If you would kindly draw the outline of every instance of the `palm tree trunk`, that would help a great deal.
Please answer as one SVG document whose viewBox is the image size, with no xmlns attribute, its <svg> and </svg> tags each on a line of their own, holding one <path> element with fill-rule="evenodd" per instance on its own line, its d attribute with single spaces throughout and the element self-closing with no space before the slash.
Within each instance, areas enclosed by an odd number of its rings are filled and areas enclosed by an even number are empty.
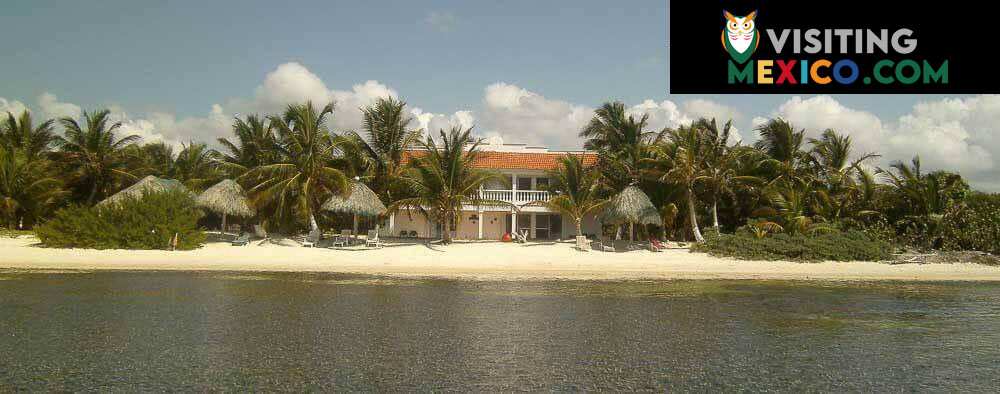
<svg viewBox="0 0 1000 394">
<path fill-rule="evenodd" d="M 226 222 L 227 216 L 224 212 L 222 215 L 221 230 L 220 232 L 224 235 L 225 235 L 226 227 Z"/>
<path fill-rule="evenodd" d="M 576 235 L 579 236 L 583 236 L 581 222 L 582 221 L 581 218 L 577 218 L 575 219 L 576 231 Z"/>
<path fill-rule="evenodd" d="M 452 241 L 450 228 L 452 213 L 449 211 L 445 213 L 444 220 L 445 223 L 442 224 L 443 244 L 450 244 Z"/>
<path fill-rule="evenodd" d="M 696 242 L 704 242 L 704 238 L 701 233 L 698 225 L 697 220 L 694 203 L 693 191 L 690 187 L 687 190 L 687 202 L 689 214 L 689 219 L 691 223 L 691 229 L 694 236 Z"/>
<path fill-rule="evenodd" d="M 717 234 L 721 234 L 719 222 L 718 218 L 717 205 L 717 198 L 713 197 L 712 211 L 713 219 L 713 227 L 714 227 Z"/>
<path fill-rule="evenodd" d="M 358 215 L 354 213 L 353 218 L 353 228 L 352 237 L 356 240 L 359 234 L 358 233 L 358 226 L 359 228 L 358 219 Z"/>
<path fill-rule="evenodd" d="M 91 189 L 91 191 L 87 200 L 87 204 L 88 206 L 92 206 L 94 202 L 95 201 L 93 201 L 97 193 L 99 186 L 96 180 Z"/>
<path fill-rule="evenodd" d="M 318 231 L 318 224 L 315 218 L 315 217 L 314 213 L 310 210 L 309 218 L 310 220 L 310 232 L 314 232 Z"/>
<path fill-rule="evenodd" d="M 634 224 L 633 222 L 629 222 L 629 241 L 634 241 Z"/>
</svg>

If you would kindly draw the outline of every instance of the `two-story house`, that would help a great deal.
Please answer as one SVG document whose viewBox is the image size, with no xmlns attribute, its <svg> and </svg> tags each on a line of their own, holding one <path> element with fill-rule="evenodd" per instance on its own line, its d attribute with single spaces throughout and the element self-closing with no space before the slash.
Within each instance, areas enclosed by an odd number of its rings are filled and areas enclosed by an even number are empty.
<svg viewBox="0 0 1000 394">
<path fill-rule="evenodd" d="M 551 151 L 543 147 L 534 147 L 523 144 L 484 144 L 479 147 L 480 153 L 471 166 L 498 172 L 507 178 L 506 182 L 499 182 L 487 185 L 480 192 L 483 199 L 504 201 L 516 205 L 519 209 L 515 210 L 508 206 L 464 206 L 460 219 L 448 227 L 455 239 L 488 239 L 499 240 L 507 233 L 513 233 L 512 228 L 527 232 L 529 239 L 563 239 L 575 237 L 576 230 L 572 219 L 546 207 L 530 203 L 549 199 L 549 193 L 546 189 L 550 181 L 546 171 L 559 169 L 561 157 L 567 154 L 581 155 L 585 165 L 592 166 L 597 162 L 597 156 L 594 152 L 574 151 Z M 381 230 L 384 235 L 397 235 L 402 231 L 409 233 L 414 230 L 419 237 L 438 238 L 445 229 L 444 225 L 415 211 L 402 210 L 386 220 Z M 583 234 L 597 234 L 600 226 L 594 216 L 590 215 L 582 221 Z M 412 156 L 423 154 L 418 150 L 408 152 Z"/>
</svg>

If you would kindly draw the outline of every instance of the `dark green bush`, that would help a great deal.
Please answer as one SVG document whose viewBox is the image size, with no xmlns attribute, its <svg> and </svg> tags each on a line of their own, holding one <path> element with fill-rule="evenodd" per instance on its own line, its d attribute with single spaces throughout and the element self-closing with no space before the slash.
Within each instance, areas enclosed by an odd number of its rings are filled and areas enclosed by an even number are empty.
<svg viewBox="0 0 1000 394">
<path fill-rule="evenodd" d="M 875 261 L 886 260 L 891 257 L 891 247 L 888 243 L 874 239 L 861 232 L 852 230 L 838 233 L 811 236 L 803 235 L 773 234 L 759 239 L 751 235 L 743 233 L 716 235 L 712 234 L 706 235 L 706 242 L 694 245 L 692 250 L 707 253 L 714 256 L 729 257 L 746 260 L 845 261 Z"/>
<path fill-rule="evenodd" d="M 64 248 L 116 249 L 169 249 L 175 233 L 178 237 L 177 249 L 187 250 L 202 246 L 206 236 L 197 225 L 197 220 L 202 215 L 189 194 L 179 191 L 146 194 L 141 198 L 127 198 L 117 204 L 97 208 L 93 207 L 71 206 L 57 211 L 53 218 L 36 228 L 36 233 L 44 246 Z"/>
<path fill-rule="evenodd" d="M 967 200 L 967 205 L 950 208 L 944 215 L 938 228 L 940 237 L 942 241 L 942 249 L 949 250 L 972 250 L 1000 254 L 1000 203 L 994 199 L 980 198 Z"/>
</svg>

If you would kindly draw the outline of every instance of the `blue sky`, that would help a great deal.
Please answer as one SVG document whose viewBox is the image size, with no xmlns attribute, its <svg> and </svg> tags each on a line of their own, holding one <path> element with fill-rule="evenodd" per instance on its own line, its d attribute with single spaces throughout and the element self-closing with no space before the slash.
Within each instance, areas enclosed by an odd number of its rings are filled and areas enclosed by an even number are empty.
<svg viewBox="0 0 1000 394">
<path fill-rule="evenodd" d="M 260 1 L 223 2 L 98 0 L 92 1 L 6 1 L 0 14 L 0 34 L 5 38 L 0 65 L 0 110 L 27 108 L 48 115 L 74 115 L 83 110 L 112 106 L 129 130 L 149 140 L 211 140 L 226 134 L 229 119 L 246 113 L 274 110 L 279 100 L 336 99 L 341 102 L 340 128 L 353 128 L 357 121 L 356 108 L 380 94 L 397 94 L 418 111 L 420 125 L 433 128 L 451 123 L 474 125 L 484 136 L 500 136 L 507 142 L 525 142 L 563 148 L 579 148 L 575 133 L 595 106 L 610 100 L 623 100 L 635 113 L 650 112 L 653 127 L 668 127 L 705 114 L 734 118 L 743 140 L 754 140 L 753 125 L 768 116 L 781 115 L 796 121 L 812 133 L 831 126 L 855 136 L 863 150 L 879 150 L 894 159 L 920 152 L 930 165 L 962 171 L 985 188 L 1000 188 L 997 171 L 1000 155 L 992 129 L 1000 114 L 993 96 L 966 97 L 853 95 L 824 96 L 734 95 L 691 96 L 669 95 L 668 1 L 632 1 L 620 4 L 585 0 L 476 2 L 460 1 L 413 2 L 299 1 L 284 4 Z"/>
</svg>

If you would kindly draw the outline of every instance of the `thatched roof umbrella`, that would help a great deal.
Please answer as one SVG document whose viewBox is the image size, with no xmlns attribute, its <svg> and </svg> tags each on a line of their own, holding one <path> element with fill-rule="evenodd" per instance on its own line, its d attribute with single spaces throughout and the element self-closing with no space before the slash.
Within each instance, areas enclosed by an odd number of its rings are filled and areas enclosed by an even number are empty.
<svg viewBox="0 0 1000 394">
<path fill-rule="evenodd" d="M 657 210 L 649 198 L 642 190 L 635 186 L 629 186 L 612 198 L 604 212 L 602 213 L 601 220 L 613 223 L 630 223 L 629 239 L 632 240 L 632 227 L 633 223 L 646 224 L 662 225 L 662 219 Z"/>
<path fill-rule="evenodd" d="M 196 199 L 196 203 L 200 206 L 222 215 L 222 233 L 225 233 L 227 215 L 242 217 L 249 217 L 254 215 L 255 211 L 246 195 L 244 190 L 239 184 L 232 180 L 226 179 L 202 192 Z"/>
<path fill-rule="evenodd" d="M 136 183 L 126 188 L 98 203 L 97 206 L 103 206 L 111 204 L 115 204 L 129 197 L 141 198 L 145 193 L 153 193 L 176 190 L 180 190 L 189 193 L 191 192 L 179 181 L 174 179 L 164 179 L 151 175 L 142 179 Z"/>
<path fill-rule="evenodd" d="M 321 207 L 321 209 L 333 212 L 348 213 L 353 215 L 353 233 L 356 237 L 358 230 L 358 215 L 373 216 L 384 214 L 387 210 L 386 206 L 382 203 L 377 194 L 368 187 L 356 179 L 351 184 L 351 192 L 346 198 L 340 195 L 335 195 L 325 202 Z"/>
</svg>

